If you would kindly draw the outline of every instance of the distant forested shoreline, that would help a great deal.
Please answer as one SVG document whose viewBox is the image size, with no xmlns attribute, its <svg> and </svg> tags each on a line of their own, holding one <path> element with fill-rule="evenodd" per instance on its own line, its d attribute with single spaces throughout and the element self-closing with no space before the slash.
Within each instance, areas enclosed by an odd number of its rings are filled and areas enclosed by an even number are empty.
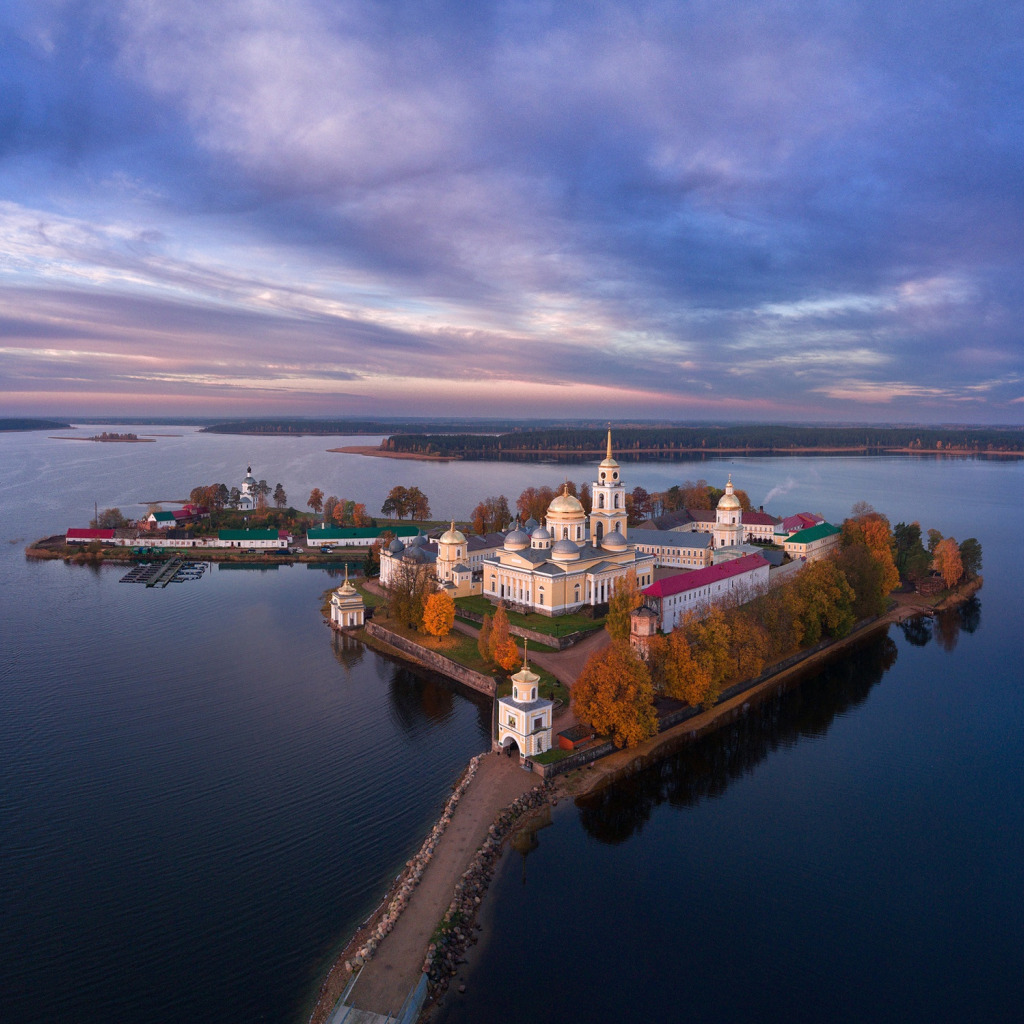
<svg viewBox="0 0 1024 1024">
<path fill-rule="evenodd" d="M 71 429 L 71 424 L 65 421 L 27 418 L 5 418 L 0 420 L 0 431 L 26 431 Z"/>
<path fill-rule="evenodd" d="M 613 427 L 613 441 L 616 457 L 688 455 L 706 453 L 794 454 L 830 452 L 875 453 L 890 451 L 971 454 L 1024 454 L 1024 428 L 1001 428 L 856 427 L 745 425 L 718 427 Z M 386 451 L 464 459 L 601 453 L 604 449 L 607 432 L 603 429 L 532 429 L 487 436 L 475 434 L 393 434 L 381 446 Z"/>
</svg>

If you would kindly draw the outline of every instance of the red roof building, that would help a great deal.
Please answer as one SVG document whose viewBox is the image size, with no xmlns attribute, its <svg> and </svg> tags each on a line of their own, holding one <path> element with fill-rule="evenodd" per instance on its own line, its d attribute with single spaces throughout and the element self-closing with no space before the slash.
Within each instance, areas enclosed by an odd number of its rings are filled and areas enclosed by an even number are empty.
<svg viewBox="0 0 1024 1024">
<path fill-rule="evenodd" d="M 786 534 L 790 534 L 819 525 L 825 521 L 823 517 L 812 513 L 802 512 L 784 518 L 782 522 L 782 529 Z"/>
<path fill-rule="evenodd" d="M 95 540 L 108 541 L 112 541 L 115 536 L 115 532 L 114 528 L 106 529 L 80 528 L 69 528 L 66 535 L 66 543 L 88 543 Z"/>
<path fill-rule="evenodd" d="M 769 564 L 760 554 L 750 554 L 715 565 L 667 577 L 654 583 L 643 590 L 646 604 L 658 614 L 660 627 L 665 633 L 676 627 L 684 615 L 693 612 L 703 614 L 712 604 L 727 597 L 746 601 L 767 587 Z"/>
</svg>

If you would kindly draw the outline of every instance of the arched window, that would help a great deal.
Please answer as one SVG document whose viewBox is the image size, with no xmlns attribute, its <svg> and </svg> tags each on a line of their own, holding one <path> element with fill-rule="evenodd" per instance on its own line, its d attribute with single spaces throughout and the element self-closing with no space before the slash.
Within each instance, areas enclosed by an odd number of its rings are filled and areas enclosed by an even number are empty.
<svg viewBox="0 0 1024 1024">
<path fill-rule="evenodd" d="M 598 508 L 602 509 L 605 507 L 604 494 L 598 494 Z"/>
<path fill-rule="evenodd" d="M 567 527 L 563 527 L 562 535 L 563 539 L 568 539 L 569 536 L 569 532 Z"/>
<path fill-rule="evenodd" d="M 580 597 L 580 585 L 576 584 L 574 588 L 574 601 L 579 603 Z"/>
<path fill-rule="evenodd" d="M 615 508 L 619 508 L 619 501 L 620 495 L 616 493 L 614 497 L 614 506 Z"/>
</svg>

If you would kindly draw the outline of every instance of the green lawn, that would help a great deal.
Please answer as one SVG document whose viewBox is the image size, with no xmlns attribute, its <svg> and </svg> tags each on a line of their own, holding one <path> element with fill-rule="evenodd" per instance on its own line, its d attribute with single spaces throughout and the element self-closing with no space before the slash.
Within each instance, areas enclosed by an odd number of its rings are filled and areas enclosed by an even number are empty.
<svg viewBox="0 0 1024 1024">
<path fill-rule="evenodd" d="M 551 617 L 539 614 L 523 615 L 513 611 L 507 611 L 508 619 L 512 625 L 558 637 L 564 636 L 578 631 L 592 631 L 602 628 L 605 618 L 591 618 L 580 613 Z M 479 594 L 456 599 L 456 606 L 480 615 L 489 614 L 493 616 L 495 606 L 486 598 Z"/>
<path fill-rule="evenodd" d="M 533 755 L 531 759 L 535 762 L 544 765 L 558 762 L 569 756 L 574 752 L 566 750 L 556 746 L 541 754 Z"/>
<path fill-rule="evenodd" d="M 375 621 L 386 628 L 415 642 L 427 649 L 438 653 L 468 668 L 489 676 L 494 674 L 493 666 L 483 660 L 478 652 L 475 638 L 453 631 L 445 637 L 432 637 L 382 616 L 376 616 Z"/>
</svg>

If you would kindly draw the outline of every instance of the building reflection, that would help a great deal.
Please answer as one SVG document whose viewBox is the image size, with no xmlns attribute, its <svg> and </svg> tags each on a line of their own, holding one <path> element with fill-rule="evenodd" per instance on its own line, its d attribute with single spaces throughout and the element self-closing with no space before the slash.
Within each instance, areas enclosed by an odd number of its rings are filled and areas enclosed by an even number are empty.
<svg viewBox="0 0 1024 1024">
<path fill-rule="evenodd" d="M 339 664 L 348 672 L 363 661 L 365 653 L 364 645 L 352 635 L 332 629 L 333 636 L 332 641 L 332 651 Z"/>
</svg>

